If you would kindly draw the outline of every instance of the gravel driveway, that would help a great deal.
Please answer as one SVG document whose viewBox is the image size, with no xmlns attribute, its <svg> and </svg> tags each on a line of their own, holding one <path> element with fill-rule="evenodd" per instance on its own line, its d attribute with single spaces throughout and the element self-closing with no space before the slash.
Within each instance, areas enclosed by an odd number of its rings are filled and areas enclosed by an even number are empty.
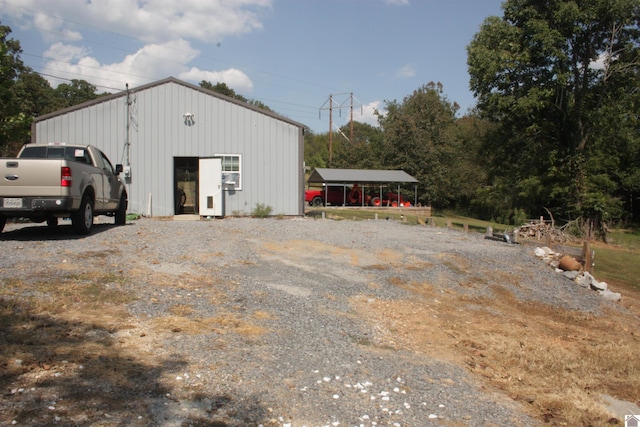
<svg viewBox="0 0 640 427">
<path fill-rule="evenodd" d="M 30 289 L 30 297 L 37 296 L 45 286 L 55 286 L 59 295 L 48 315 L 39 315 L 27 349 L 21 328 L 26 318 L 4 326 L 3 374 L 0 425 L 280 426 L 471 426 L 536 425 L 521 403 L 485 385 L 450 357 L 424 357 L 393 340 L 403 329 L 389 329 L 376 319 L 391 316 L 380 303 L 416 299 L 410 288 L 429 282 L 434 295 L 459 295 L 465 301 L 491 298 L 493 281 L 491 272 L 522 272 L 526 278 L 511 290 L 519 301 L 534 300 L 596 314 L 606 302 L 558 275 L 533 255 L 533 247 L 486 240 L 483 235 L 432 227 L 412 226 L 393 221 L 337 221 L 306 218 L 284 219 L 231 218 L 207 221 L 164 221 L 144 218 L 119 227 L 99 223 L 89 237 L 74 236 L 68 223 L 54 229 L 32 224 L 8 224 L 0 237 L 0 277 L 5 285 L 4 301 L 13 300 L 16 316 L 26 310 L 10 292 L 11 286 Z M 99 304 L 83 296 L 88 282 L 100 296 Z M 46 330 L 60 332 L 55 340 L 44 339 Z M 438 341 L 432 340 L 433 354 L 438 354 Z"/>
</svg>

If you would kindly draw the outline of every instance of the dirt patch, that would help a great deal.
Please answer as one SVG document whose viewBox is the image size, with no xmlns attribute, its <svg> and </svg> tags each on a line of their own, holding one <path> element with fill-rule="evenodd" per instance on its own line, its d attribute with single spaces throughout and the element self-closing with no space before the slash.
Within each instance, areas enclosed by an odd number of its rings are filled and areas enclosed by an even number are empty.
<svg viewBox="0 0 640 427">
<path fill-rule="evenodd" d="M 410 349 L 417 354 L 454 362 L 465 367 L 492 388 L 497 388 L 516 401 L 525 402 L 533 415 L 552 425 L 607 425 L 613 417 L 602 394 L 614 394 L 620 399 L 634 402 L 638 397 L 636 384 L 640 378 L 640 360 L 638 356 L 640 323 L 638 315 L 613 309 L 600 316 L 560 309 L 535 302 L 520 302 L 503 285 L 492 285 L 492 296 L 488 298 L 471 298 L 452 292 L 442 292 L 428 283 L 404 282 L 396 278 L 389 283 L 412 292 L 413 298 L 402 301 L 371 300 L 369 296 L 351 299 L 352 307 L 376 325 L 378 345 L 401 349 Z M 508 283 L 518 278 L 503 274 L 490 274 L 484 278 L 488 282 Z M 637 292 L 627 290 L 625 305 L 631 309 L 640 305 Z"/>
</svg>

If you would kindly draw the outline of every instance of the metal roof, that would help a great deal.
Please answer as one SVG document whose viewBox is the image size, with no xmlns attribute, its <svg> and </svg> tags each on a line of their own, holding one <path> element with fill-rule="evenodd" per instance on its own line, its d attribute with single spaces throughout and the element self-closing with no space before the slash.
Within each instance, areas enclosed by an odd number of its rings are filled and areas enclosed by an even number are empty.
<svg viewBox="0 0 640 427">
<path fill-rule="evenodd" d="M 379 170 L 357 169 L 342 169 L 316 168 L 307 180 L 308 183 L 359 183 L 363 184 L 368 183 L 418 183 L 419 181 L 402 170 Z"/>
<path fill-rule="evenodd" d="M 300 128 L 305 129 L 305 125 L 278 114 L 272 111 L 263 109 L 251 104 L 202 87 L 191 84 L 173 77 L 169 77 L 164 79 L 137 87 L 129 89 L 129 93 L 133 95 L 137 92 L 143 91 L 155 87 L 171 83 L 187 87 L 192 89 L 224 100 L 241 106 L 247 109 L 256 111 L 260 113 L 288 123 Z M 73 111 L 84 109 L 84 108 L 126 96 L 127 90 L 120 92 L 97 97 L 98 98 L 41 116 L 34 119 L 35 122 L 43 121 L 50 118 L 63 115 Z"/>
</svg>

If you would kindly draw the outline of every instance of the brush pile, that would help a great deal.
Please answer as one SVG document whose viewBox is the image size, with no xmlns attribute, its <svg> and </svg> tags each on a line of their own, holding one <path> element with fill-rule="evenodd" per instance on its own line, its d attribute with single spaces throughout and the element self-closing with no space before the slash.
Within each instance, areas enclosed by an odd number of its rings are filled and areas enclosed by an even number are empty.
<svg viewBox="0 0 640 427">
<path fill-rule="evenodd" d="M 563 243 L 573 241 L 573 236 L 566 231 L 566 225 L 560 228 L 556 227 L 553 220 L 548 221 L 543 218 L 545 217 L 540 217 L 540 219 L 531 220 L 529 223 L 522 225 L 515 230 L 519 238 L 530 240 L 545 241 L 552 243 Z"/>
</svg>

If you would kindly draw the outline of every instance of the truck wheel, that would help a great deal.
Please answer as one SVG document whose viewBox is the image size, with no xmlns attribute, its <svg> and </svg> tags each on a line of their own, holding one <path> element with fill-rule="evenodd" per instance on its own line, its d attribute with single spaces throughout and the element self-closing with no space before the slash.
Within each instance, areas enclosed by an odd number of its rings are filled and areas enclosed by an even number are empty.
<svg viewBox="0 0 640 427">
<path fill-rule="evenodd" d="M 83 196 L 79 210 L 73 213 L 71 218 L 72 222 L 72 227 L 76 233 L 85 235 L 90 233 L 93 225 L 93 204 L 90 198 L 87 195 Z"/>
<path fill-rule="evenodd" d="M 0 215 L 0 232 L 2 232 L 6 223 L 6 217 Z"/>
<path fill-rule="evenodd" d="M 371 199 L 371 205 L 374 206 L 380 206 L 381 204 L 380 199 L 379 197 L 375 197 Z"/>
<path fill-rule="evenodd" d="M 317 196 L 318 197 L 314 197 L 311 204 L 313 205 L 311 206 L 321 206 L 323 205 L 323 201 L 321 197 Z"/>
<path fill-rule="evenodd" d="M 56 217 L 49 217 L 51 218 L 47 218 L 46 223 L 47 221 L 47 226 L 50 228 L 56 228 L 58 224 L 58 218 Z"/>
<path fill-rule="evenodd" d="M 125 225 L 126 223 L 127 200 L 126 194 L 124 192 L 121 196 L 118 208 L 116 212 L 115 213 L 115 224 L 118 225 Z"/>
</svg>

